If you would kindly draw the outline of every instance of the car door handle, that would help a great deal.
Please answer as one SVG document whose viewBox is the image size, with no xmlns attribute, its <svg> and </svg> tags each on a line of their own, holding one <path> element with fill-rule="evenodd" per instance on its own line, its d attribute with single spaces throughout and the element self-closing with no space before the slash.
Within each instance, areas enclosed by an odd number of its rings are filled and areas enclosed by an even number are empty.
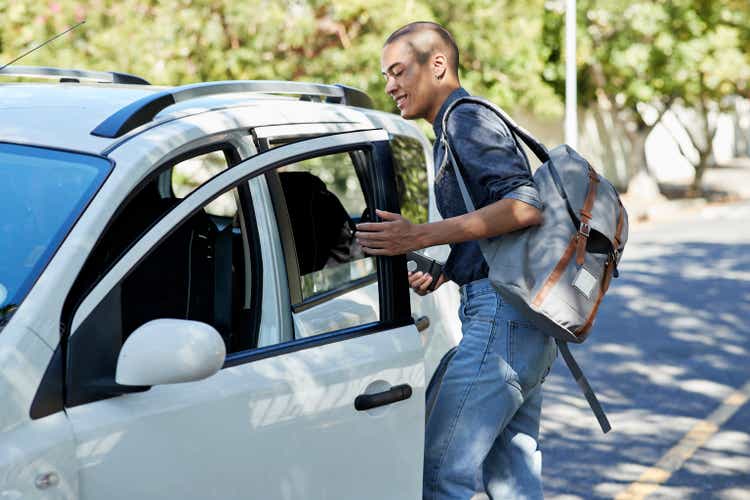
<svg viewBox="0 0 750 500">
<path fill-rule="evenodd" d="M 430 320 L 428 316 L 422 316 L 416 319 L 415 320 L 415 324 L 417 328 L 417 330 L 421 332 L 422 331 L 426 329 L 430 326 Z"/>
<path fill-rule="evenodd" d="M 355 402 L 355 406 L 356 410 L 361 411 L 368 410 L 373 408 L 390 404 L 410 398 L 412 394 L 412 389 L 410 385 L 406 384 L 402 384 L 391 388 L 391 389 L 383 392 L 372 394 L 363 394 L 356 397 Z"/>
</svg>

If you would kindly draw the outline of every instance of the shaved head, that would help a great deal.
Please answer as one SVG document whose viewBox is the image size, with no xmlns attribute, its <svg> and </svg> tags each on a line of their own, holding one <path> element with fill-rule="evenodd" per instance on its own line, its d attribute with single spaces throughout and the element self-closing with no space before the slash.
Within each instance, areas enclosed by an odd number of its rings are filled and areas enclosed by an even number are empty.
<svg viewBox="0 0 750 500">
<path fill-rule="evenodd" d="M 440 51 L 446 56 L 451 73 L 458 79 L 459 55 L 457 45 L 449 32 L 437 23 L 421 21 L 407 24 L 394 32 L 389 36 L 384 45 L 385 47 L 399 40 L 404 41 L 415 54 L 415 58 L 419 64 L 423 65 L 427 63 L 432 55 Z"/>
</svg>

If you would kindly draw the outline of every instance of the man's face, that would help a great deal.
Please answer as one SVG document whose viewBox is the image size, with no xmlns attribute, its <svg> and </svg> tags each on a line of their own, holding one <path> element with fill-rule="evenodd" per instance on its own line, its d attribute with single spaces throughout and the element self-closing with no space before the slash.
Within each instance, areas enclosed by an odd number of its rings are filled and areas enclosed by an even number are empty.
<svg viewBox="0 0 750 500">
<path fill-rule="evenodd" d="M 381 68 L 386 81 L 385 92 L 395 100 L 403 118 L 408 119 L 427 118 L 435 104 L 436 93 L 433 88 L 436 83 L 429 61 L 422 64 L 416 59 L 416 55 L 406 38 L 402 38 L 384 47 L 381 59 Z"/>
</svg>

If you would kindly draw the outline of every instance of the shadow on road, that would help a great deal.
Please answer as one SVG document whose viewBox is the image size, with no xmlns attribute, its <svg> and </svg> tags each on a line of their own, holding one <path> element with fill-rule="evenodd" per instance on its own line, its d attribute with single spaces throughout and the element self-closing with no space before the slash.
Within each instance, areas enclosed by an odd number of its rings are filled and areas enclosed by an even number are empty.
<svg viewBox="0 0 750 500">
<path fill-rule="evenodd" d="M 573 350 L 609 414 L 614 430 L 606 436 L 602 434 L 563 363 L 559 362 L 545 385 L 545 398 L 542 445 L 545 453 L 545 489 L 548 498 L 611 498 L 655 462 L 687 432 L 693 424 L 713 411 L 727 395 L 750 379 L 748 351 L 750 347 L 750 248 L 746 245 L 695 242 L 663 243 L 654 241 L 639 243 L 634 252 L 625 255 L 620 267 L 621 277 L 613 282 L 589 341 Z M 747 459 L 750 444 L 746 433 L 743 446 L 728 449 L 721 460 Z M 698 495 L 694 479 L 689 487 L 681 489 L 680 498 Z M 748 487 L 750 479 L 746 473 L 735 478 Z"/>
</svg>

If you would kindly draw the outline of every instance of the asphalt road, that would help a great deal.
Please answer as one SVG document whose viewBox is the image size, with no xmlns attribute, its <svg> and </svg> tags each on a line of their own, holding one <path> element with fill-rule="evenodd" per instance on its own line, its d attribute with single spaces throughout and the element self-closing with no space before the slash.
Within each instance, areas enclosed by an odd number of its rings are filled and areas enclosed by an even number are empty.
<svg viewBox="0 0 750 500">
<path fill-rule="evenodd" d="M 620 267 L 621 277 L 613 281 L 589 341 L 572 349 L 607 411 L 614 429 L 604 436 L 561 359 L 546 382 L 541 440 L 546 498 L 561 500 L 599 498 L 750 499 L 750 309 L 750 203 L 712 207 L 665 222 L 634 227 Z"/>
</svg>

